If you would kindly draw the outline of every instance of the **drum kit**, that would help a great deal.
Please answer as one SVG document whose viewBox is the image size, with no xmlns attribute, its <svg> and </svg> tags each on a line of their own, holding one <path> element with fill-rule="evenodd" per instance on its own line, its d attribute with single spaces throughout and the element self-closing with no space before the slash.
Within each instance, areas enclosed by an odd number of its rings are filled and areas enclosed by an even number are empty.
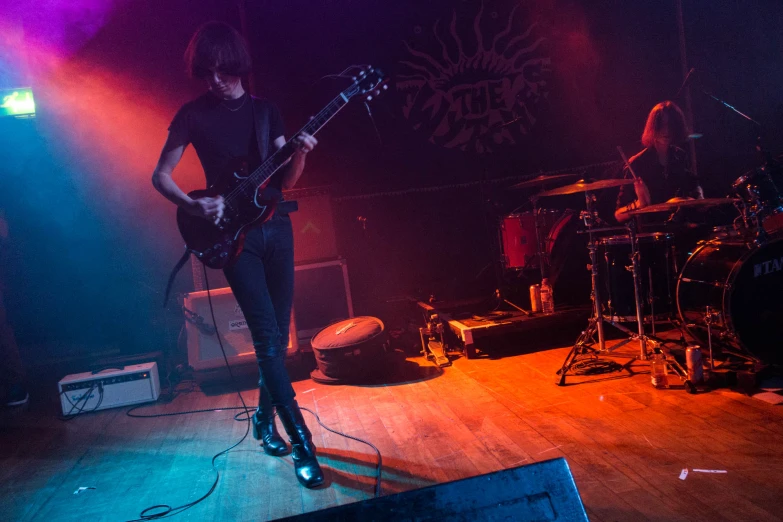
<svg viewBox="0 0 783 522">
<path fill-rule="evenodd" d="M 731 197 L 702 199 L 676 199 L 630 211 L 631 216 L 669 215 L 682 209 L 710 210 L 733 205 L 737 215 L 731 225 L 716 227 L 687 252 L 684 264 L 677 262 L 676 231 L 638 232 L 633 218 L 626 226 L 608 226 L 599 218 L 596 206 L 598 192 L 634 183 L 632 178 L 577 182 L 543 190 L 531 197 L 533 211 L 502 216 L 499 234 L 503 263 L 507 271 L 538 270 L 543 278 L 549 277 L 551 256 L 566 223 L 576 218 L 581 222 L 578 233 L 586 235 L 591 285 L 592 316 L 558 372 L 558 385 L 564 385 L 566 377 L 582 356 L 610 355 L 616 348 L 637 341 L 640 349 L 634 360 L 647 360 L 652 353 L 661 353 L 672 371 L 680 376 L 689 392 L 697 391 L 685 370 L 665 347 L 667 342 L 656 337 L 656 323 L 667 322 L 708 349 L 708 364 L 714 369 L 714 354 L 732 355 L 759 365 L 783 363 L 783 350 L 779 349 L 783 334 L 783 221 L 783 198 L 767 167 L 744 174 L 733 183 Z M 541 199 L 583 193 L 586 209 L 579 212 L 537 208 Z M 573 180 L 577 174 L 559 174 L 552 176 L 542 176 L 514 185 L 514 189 L 544 188 Z M 628 337 L 607 349 L 604 329 L 606 323 L 625 333 Z M 636 323 L 636 332 L 627 327 L 627 323 Z M 645 333 L 649 324 L 652 334 Z"/>
</svg>

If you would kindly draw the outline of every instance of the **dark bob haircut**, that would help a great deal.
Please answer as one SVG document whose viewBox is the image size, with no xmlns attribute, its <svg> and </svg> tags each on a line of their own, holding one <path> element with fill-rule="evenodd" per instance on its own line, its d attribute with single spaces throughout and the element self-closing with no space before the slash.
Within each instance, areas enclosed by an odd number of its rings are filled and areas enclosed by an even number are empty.
<svg viewBox="0 0 783 522">
<path fill-rule="evenodd" d="M 222 22 L 208 22 L 200 27 L 192 37 L 186 50 L 184 57 L 189 76 L 193 78 L 204 79 L 210 74 L 209 69 L 214 67 L 220 72 L 228 75 L 240 77 L 247 75 L 251 70 L 252 64 L 251 59 L 246 43 L 240 34 L 231 26 Z"/>
<path fill-rule="evenodd" d="M 663 130 L 663 116 L 665 113 L 668 117 L 668 124 L 673 143 L 680 144 L 685 141 L 688 133 L 686 127 L 685 118 L 681 109 L 674 103 L 670 101 L 664 101 L 654 106 L 648 116 L 641 140 L 644 147 L 651 147 Z"/>
</svg>

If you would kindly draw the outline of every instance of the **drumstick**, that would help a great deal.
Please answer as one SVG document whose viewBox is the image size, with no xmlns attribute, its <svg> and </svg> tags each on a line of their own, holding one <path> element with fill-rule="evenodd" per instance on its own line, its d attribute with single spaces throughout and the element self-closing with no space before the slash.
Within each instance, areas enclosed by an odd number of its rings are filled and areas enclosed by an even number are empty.
<svg viewBox="0 0 783 522">
<path fill-rule="evenodd" d="M 627 166 L 634 180 L 638 180 L 639 179 L 635 173 L 623 151 L 622 147 L 617 145 L 617 149 L 626 166 Z"/>
</svg>

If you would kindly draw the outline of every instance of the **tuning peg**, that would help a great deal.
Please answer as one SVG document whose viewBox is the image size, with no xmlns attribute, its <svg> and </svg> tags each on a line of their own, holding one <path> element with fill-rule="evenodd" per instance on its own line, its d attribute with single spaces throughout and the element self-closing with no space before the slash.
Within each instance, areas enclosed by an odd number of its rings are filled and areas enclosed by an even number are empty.
<svg viewBox="0 0 783 522">
<path fill-rule="evenodd" d="M 385 83 L 382 87 L 383 90 L 387 90 L 388 89 L 388 85 L 386 84 Z"/>
<path fill-rule="evenodd" d="M 373 97 L 371 96 L 373 95 L 369 95 L 366 97 L 366 101 L 371 101 Z"/>
<path fill-rule="evenodd" d="M 363 77 L 366 75 L 366 71 L 362 70 L 362 72 L 361 70 L 359 74 L 362 78 Z"/>
<path fill-rule="evenodd" d="M 380 94 L 380 90 L 376 90 L 375 93 L 376 96 L 379 96 Z"/>
</svg>

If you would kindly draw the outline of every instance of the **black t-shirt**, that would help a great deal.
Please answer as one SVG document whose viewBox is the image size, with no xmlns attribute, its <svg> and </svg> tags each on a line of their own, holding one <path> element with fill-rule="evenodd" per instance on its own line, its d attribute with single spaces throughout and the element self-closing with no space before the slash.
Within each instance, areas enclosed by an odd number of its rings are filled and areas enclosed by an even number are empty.
<svg viewBox="0 0 783 522">
<path fill-rule="evenodd" d="M 278 108 L 268 100 L 252 97 L 246 92 L 241 99 L 224 101 L 208 92 L 203 95 L 187 103 L 178 111 L 169 127 L 170 141 L 173 146 L 185 146 L 192 142 L 204 170 L 208 186 L 212 185 L 223 175 L 231 160 L 242 157 L 248 158 L 251 169 L 256 167 L 267 158 L 261 157 L 255 132 L 254 115 L 269 123 L 269 140 L 266 157 L 275 151 L 273 141 L 280 136 L 284 136 L 284 126 Z M 280 189 L 282 180 L 282 169 L 275 174 L 268 186 Z"/>
<path fill-rule="evenodd" d="M 683 149 L 672 146 L 669 150 L 669 164 L 665 167 L 660 164 L 655 148 L 647 148 L 631 158 L 629 162 L 637 176 L 643 180 L 649 191 L 652 204 L 662 203 L 674 197 L 688 197 L 697 198 L 699 194 L 699 186 L 698 179 L 690 170 L 687 155 Z M 621 186 L 617 200 L 616 208 L 626 206 L 637 198 L 632 184 Z M 631 174 L 626 167 L 625 172 L 625 178 L 630 178 Z"/>
</svg>

